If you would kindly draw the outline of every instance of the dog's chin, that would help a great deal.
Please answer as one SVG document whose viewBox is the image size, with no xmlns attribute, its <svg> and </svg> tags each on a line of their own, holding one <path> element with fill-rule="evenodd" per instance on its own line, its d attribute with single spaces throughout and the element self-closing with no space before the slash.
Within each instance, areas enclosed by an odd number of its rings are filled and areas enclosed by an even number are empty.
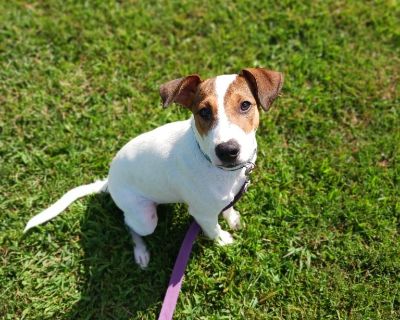
<svg viewBox="0 0 400 320">
<path fill-rule="evenodd" d="M 235 168 L 242 165 L 248 161 L 249 160 L 243 160 L 241 156 L 234 161 L 223 161 L 217 157 L 215 156 L 209 158 L 211 159 L 211 164 L 217 167 L 224 169 L 230 169 Z"/>
<path fill-rule="evenodd" d="M 241 159 L 237 159 L 237 160 L 232 162 L 228 162 L 218 161 L 217 165 L 216 163 L 215 165 L 221 168 L 231 169 L 239 166 L 243 164 L 244 162 L 241 161 Z"/>
<path fill-rule="evenodd" d="M 234 168 L 241 164 L 242 163 L 238 162 L 234 161 L 236 162 L 228 162 L 230 163 L 223 162 L 223 163 L 219 165 L 219 167 L 228 168 L 226 169 Z"/>
<path fill-rule="evenodd" d="M 221 161 L 218 157 L 217 159 L 213 159 L 212 164 L 220 168 L 232 169 L 241 165 L 246 161 L 241 158 L 243 157 L 240 157 L 234 161 Z"/>
</svg>

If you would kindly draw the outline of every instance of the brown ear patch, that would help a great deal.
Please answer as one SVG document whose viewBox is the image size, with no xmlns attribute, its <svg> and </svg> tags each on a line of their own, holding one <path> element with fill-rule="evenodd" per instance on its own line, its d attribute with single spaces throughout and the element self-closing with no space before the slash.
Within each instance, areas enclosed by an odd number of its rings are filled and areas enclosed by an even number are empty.
<svg viewBox="0 0 400 320">
<path fill-rule="evenodd" d="M 185 107 L 189 108 L 192 104 L 198 87 L 201 82 L 200 76 L 196 75 L 191 75 L 186 77 L 181 78 L 170 81 L 160 86 L 160 95 L 162 99 L 163 105 L 164 108 L 169 106 L 172 103 L 176 103 L 180 104 Z"/>
<path fill-rule="evenodd" d="M 257 106 L 257 102 L 244 76 L 240 75 L 230 84 L 224 98 L 224 104 L 225 112 L 227 116 L 231 122 L 237 125 L 241 128 L 247 133 L 256 130 L 259 124 L 259 112 Z M 251 102 L 251 108 L 246 112 L 241 111 L 241 104 L 245 101 Z"/>
<path fill-rule="evenodd" d="M 282 73 L 262 68 L 249 68 L 241 70 L 241 75 L 243 75 L 247 81 L 253 93 L 257 100 L 257 103 L 266 111 L 268 111 L 274 101 L 278 96 L 281 90 L 283 83 L 283 75 Z"/>
</svg>

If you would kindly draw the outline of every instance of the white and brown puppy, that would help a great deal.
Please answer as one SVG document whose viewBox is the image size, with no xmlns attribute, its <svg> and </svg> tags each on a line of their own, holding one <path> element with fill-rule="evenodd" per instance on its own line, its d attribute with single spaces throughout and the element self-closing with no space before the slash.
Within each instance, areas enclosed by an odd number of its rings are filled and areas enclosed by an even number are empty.
<svg viewBox="0 0 400 320">
<path fill-rule="evenodd" d="M 117 154 L 112 162 L 107 179 L 72 189 L 53 205 L 30 220 L 26 226 L 25 231 L 56 216 L 75 200 L 85 195 L 100 192 L 109 192 L 118 207 L 123 211 L 126 224 L 130 228 L 135 245 L 134 252 L 136 262 L 143 268 L 148 265 L 150 256 L 141 237 L 153 233 L 157 224 L 156 206 L 160 204 L 182 202 L 187 204 L 190 212 L 207 236 L 221 244 L 228 244 L 233 241 L 232 236 L 221 228 L 218 222 L 218 217 L 221 212 L 231 228 L 236 230 L 240 225 L 240 215 L 231 207 L 226 209 L 243 187 L 247 180 L 248 168 L 255 162 L 257 146 L 255 135 L 259 122 L 258 106 L 265 110 L 269 109 L 282 88 L 283 78 L 281 73 L 260 68 L 243 69 L 240 74 L 222 75 L 202 81 L 198 75 L 192 75 L 165 83 L 160 87 L 160 94 L 165 108 L 172 103 L 177 103 L 191 110 L 192 115 L 188 120 L 170 123 L 138 136 L 125 145 Z"/>
</svg>

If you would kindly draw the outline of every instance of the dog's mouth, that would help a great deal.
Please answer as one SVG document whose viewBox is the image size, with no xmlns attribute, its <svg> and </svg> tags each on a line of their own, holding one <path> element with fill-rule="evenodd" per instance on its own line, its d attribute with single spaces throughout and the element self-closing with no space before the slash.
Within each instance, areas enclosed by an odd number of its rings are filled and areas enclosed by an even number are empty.
<svg viewBox="0 0 400 320">
<path fill-rule="evenodd" d="M 229 171 L 235 171 L 244 168 L 246 168 L 251 171 L 254 167 L 255 165 L 254 160 L 255 162 L 255 156 L 257 152 L 257 148 L 255 148 L 252 154 L 248 160 L 246 161 L 241 162 L 237 161 L 229 162 L 224 162 L 221 164 L 215 166 L 217 167 L 224 170 Z"/>
<path fill-rule="evenodd" d="M 220 165 L 217 165 L 218 167 L 223 168 L 234 168 L 244 163 L 240 162 L 238 162 L 234 161 L 236 162 L 232 162 L 226 163 L 228 162 L 224 162 Z"/>
</svg>

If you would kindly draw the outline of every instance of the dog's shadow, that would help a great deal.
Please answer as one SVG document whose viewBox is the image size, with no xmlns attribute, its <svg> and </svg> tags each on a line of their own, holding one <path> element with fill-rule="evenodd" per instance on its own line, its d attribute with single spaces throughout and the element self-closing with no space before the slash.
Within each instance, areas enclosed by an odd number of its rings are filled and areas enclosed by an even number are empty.
<svg viewBox="0 0 400 320">
<path fill-rule="evenodd" d="M 155 233 L 145 239 L 151 254 L 151 260 L 147 270 L 141 270 L 134 262 L 132 241 L 128 231 L 124 224 L 122 212 L 117 208 L 108 194 L 100 194 L 89 198 L 86 212 L 81 221 L 81 231 L 80 246 L 83 252 L 83 259 L 79 263 L 81 267 L 78 279 L 79 284 L 77 289 L 80 293 L 80 299 L 72 308 L 64 319 L 117 319 L 121 320 L 135 318 L 156 318 L 162 302 L 174 262 L 185 233 L 191 220 L 184 205 L 178 205 L 158 206 L 158 213 L 159 220 Z"/>
</svg>

